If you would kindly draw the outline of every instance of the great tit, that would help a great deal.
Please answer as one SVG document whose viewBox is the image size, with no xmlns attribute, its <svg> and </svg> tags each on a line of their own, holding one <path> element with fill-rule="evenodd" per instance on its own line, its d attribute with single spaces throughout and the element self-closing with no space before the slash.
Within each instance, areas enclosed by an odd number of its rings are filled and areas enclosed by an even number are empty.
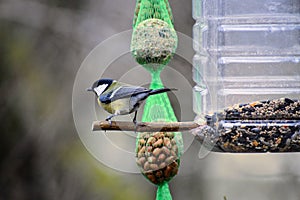
<svg viewBox="0 0 300 200">
<path fill-rule="evenodd" d="M 91 91 L 95 93 L 97 97 L 97 101 L 99 106 L 103 107 L 106 111 L 112 114 L 106 118 L 106 122 L 107 121 L 111 122 L 111 118 L 112 118 L 118 115 L 124 115 L 129 114 L 135 112 L 134 118 L 132 122 L 136 124 L 137 111 L 138 109 L 145 99 L 151 95 L 172 91 L 177 89 L 164 88 L 158 89 L 149 89 L 142 87 L 129 85 L 124 83 L 119 82 L 115 80 L 109 79 L 99 79 L 93 83 L 92 87 L 87 89 L 87 91 Z"/>
</svg>

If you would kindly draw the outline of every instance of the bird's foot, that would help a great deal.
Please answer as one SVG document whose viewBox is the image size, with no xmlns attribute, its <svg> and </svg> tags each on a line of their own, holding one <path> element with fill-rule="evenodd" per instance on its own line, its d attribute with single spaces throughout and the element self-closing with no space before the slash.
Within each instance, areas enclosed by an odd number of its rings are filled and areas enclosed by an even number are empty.
<svg viewBox="0 0 300 200">
<path fill-rule="evenodd" d="M 107 118 L 106 121 L 110 124 L 108 125 L 112 126 L 112 123 L 111 118 Z"/>
<path fill-rule="evenodd" d="M 106 121 L 108 121 L 110 125 L 111 126 L 112 126 L 112 122 L 111 119 L 119 114 L 113 114 L 109 116 L 106 118 Z"/>
<path fill-rule="evenodd" d="M 138 125 L 136 120 L 133 120 L 133 122 L 135 126 L 135 132 L 136 134 L 137 130 Z"/>
</svg>

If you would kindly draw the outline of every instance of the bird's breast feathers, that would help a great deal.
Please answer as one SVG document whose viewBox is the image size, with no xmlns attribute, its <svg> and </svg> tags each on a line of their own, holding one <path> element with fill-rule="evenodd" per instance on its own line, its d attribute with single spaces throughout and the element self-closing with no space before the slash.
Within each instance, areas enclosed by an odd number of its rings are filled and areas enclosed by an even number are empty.
<svg viewBox="0 0 300 200">
<path fill-rule="evenodd" d="M 106 103 L 101 103 L 98 98 L 98 103 L 108 112 L 112 114 L 129 114 L 131 109 L 129 108 L 131 107 L 129 103 L 129 99 L 122 99 L 116 100 L 108 104 Z"/>
</svg>

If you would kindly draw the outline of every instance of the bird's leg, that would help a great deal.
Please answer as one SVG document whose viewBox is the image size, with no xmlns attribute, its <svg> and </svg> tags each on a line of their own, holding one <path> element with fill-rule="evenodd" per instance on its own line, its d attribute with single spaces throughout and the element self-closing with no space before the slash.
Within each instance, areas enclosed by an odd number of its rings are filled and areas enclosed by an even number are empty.
<svg viewBox="0 0 300 200">
<path fill-rule="evenodd" d="M 106 118 L 106 121 L 108 121 L 111 127 L 112 123 L 111 119 L 117 115 L 115 114 L 113 114 L 109 116 Z"/>
<path fill-rule="evenodd" d="M 137 123 L 136 121 L 137 115 L 137 111 L 135 111 L 134 118 L 133 117 L 133 122 L 136 126 Z"/>
<path fill-rule="evenodd" d="M 135 133 L 137 129 L 137 120 L 136 122 L 137 114 L 137 110 L 136 110 L 134 115 L 133 122 L 135 126 Z"/>
</svg>

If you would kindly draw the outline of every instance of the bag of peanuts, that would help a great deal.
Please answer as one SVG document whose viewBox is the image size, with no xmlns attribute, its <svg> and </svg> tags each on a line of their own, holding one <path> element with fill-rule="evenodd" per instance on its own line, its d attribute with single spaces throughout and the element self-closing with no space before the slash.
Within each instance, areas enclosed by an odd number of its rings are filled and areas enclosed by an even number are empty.
<svg viewBox="0 0 300 200">
<path fill-rule="evenodd" d="M 177 174 L 180 162 L 180 158 L 182 149 L 182 140 L 181 133 L 167 132 L 154 132 L 152 133 L 146 132 L 138 134 L 136 149 L 137 164 L 140 168 L 143 175 L 150 181 L 155 185 L 159 185 L 169 181 Z"/>
</svg>

